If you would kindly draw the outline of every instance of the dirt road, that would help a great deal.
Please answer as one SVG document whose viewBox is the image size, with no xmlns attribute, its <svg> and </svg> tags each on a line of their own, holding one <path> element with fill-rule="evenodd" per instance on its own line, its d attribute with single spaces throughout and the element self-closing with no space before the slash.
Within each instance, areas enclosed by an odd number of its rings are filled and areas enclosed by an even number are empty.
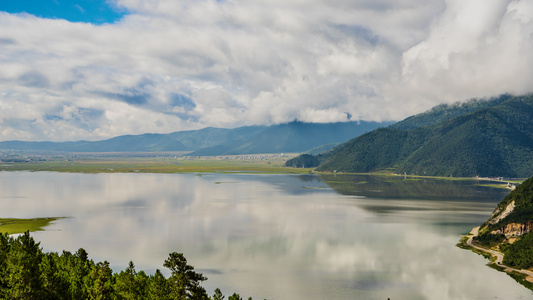
<svg viewBox="0 0 533 300">
<path fill-rule="evenodd" d="M 479 233 L 479 227 L 477 227 L 472 230 L 471 235 L 468 239 L 466 243 L 467 243 L 467 245 L 479 250 L 490 254 L 496 257 L 496 259 L 495 263 L 504 268 L 506 272 L 516 271 L 517 272 L 524 274 L 528 276 L 533 277 L 533 272 L 528 270 L 522 269 L 517 269 L 509 267 L 505 265 L 503 265 L 503 260 L 504 256 L 503 253 L 497 251 L 484 248 L 473 244 L 473 238 L 477 236 Z"/>
</svg>

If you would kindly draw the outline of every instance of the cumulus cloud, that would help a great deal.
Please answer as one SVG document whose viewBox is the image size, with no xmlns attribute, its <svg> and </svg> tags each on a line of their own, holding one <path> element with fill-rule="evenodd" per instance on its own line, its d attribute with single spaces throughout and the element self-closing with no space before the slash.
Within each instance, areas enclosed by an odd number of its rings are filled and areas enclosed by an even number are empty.
<svg viewBox="0 0 533 300">
<path fill-rule="evenodd" d="M 517 94 L 532 92 L 530 79 L 533 73 L 530 67 L 533 58 L 532 53 L 533 16 L 531 12 L 533 5 L 530 1 L 451 1 L 447 2 L 447 9 L 435 22 L 429 35 L 424 41 L 404 52 L 401 84 L 393 88 L 401 94 L 411 95 L 420 102 L 433 96 L 434 100 L 428 102 L 461 100 L 463 98 L 495 95 L 507 92 Z"/>
<path fill-rule="evenodd" d="M 44 19 L 25 14 L 0 13 L 0 139 L 48 139 L 52 140 L 101 139 L 118 135 L 198 129 L 206 126 L 229 127 L 286 122 L 296 119 L 311 122 L 347 121 L 347 113 L 354 120 L 399 120 L 440 103 L 507 93 L 526 93 L 531 91 L 531 66 L 533 41 L 532 4 L 524 0 L 507 1 L 411 0 L 308 1 L 168 0 L 147 1 L 133 0 L 113 0 L 113 7 L 129 13 L 113 24 L 74 23 L 59 19 Z M 56 118 L 58 107 L 80 112 L 89 111 L 102 113 L 79 115 L 78 119 Z"/>
</svg>

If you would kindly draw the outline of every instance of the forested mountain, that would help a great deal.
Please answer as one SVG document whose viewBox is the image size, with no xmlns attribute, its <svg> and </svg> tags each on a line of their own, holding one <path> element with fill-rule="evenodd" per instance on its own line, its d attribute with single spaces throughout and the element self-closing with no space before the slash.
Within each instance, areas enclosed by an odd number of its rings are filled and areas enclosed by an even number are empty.
<svg viewBox="0 0 533 300">
<path fill-rule="evenodd" d="M 500 202 L 488 221 L 483 224 L 479 230 L 479 235 L 473 239 L 476 243 L 485 247 L 492 248 L 499 250 L 505 254 L 503 262 L 505 265 L 521 269 L 533 267 L 533 177 L 524 182 L 508 195 L 504 200 Z"/>
<path fill-rule="evenodd" d="M 139 152 L 162 151 L 195 151 L 190 155 L 216 155 L 294 152 L 303 152 L 324 144 L 341 143 L 359 135 L 379 127 L 388 125 L 387 123 L 365 122 L 358 123 L 354 122 L 328 123 L 321 124 L 315 123 L 291 122 L 291 123 L 266 126 L 250 126 L 231 129 L 213 128 L 209 127 L 200 130 L 184 131 L 167 134 L 156 134 L 126 135 L 100 141 L 46 142 L 8 141 L 0 142 L 0 149 L 21 150 L 41 150 L 75 152 Z"/>
<path fill-rule="evenodd" d="M 507 94 L 496 98 L 490 99 L 490 101 L 477 99 L 473 99 L 463 102 L 457 102 L 453 104 L 444 104 L 438 105 L 427 111 L 426 112 L 409 117 L 404 120 L 390 126 L 396 129 L 407 130 L 416 128 L 435 124 L 485 108 L 493 107 L 513 97 Z"/>
<path fill-rule="evenodd" d="M 425 113 L 408 118 L 403 121 L 385 128 L 378 129 L 351 140 L 334 148 L 328 155 L 322 155 L 322 160 L 316 171 L 366 172 L 389 170 L 396 173 L 406 173 L 415 175 L 469 177 L 478 176 L 489 177 L 496 176 L 525 178 L 533 175 L 533 95 L 514 97 L 507 95 L 486 101 L 477 100 L 455 105 L 441 105 Z"/>
</svg>

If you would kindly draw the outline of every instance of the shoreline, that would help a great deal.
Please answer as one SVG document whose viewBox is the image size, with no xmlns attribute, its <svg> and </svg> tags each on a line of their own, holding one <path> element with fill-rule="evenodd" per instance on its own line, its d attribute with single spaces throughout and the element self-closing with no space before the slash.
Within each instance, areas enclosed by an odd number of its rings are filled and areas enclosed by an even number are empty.
<svg viewBox="0 0 533 300">
<path fill-rule="evenodd" d="M 469 180 L 486 182 L 486 186 L 511 190 L 513 186 L 522 182 L 528 178 L 478 177 L 453 177 L 398 174 L 387 170 L 359 173 L 333 172 L 327 171 L 317 172 L 315 168 L 302 168 L 286 167 L 284 163 L 296 153 L 277 153 L 213 156 L 198 157 L 180 156 L 173 152 L 148 152 L 138 153 L 120 152 L 106 153 L 67 153 L 62 156 L 46 157 L 37 156 L 31 159 L 24 156 L 25 160 L 14 162 L 0 162 L 0 171 L 47 171 L 73 173 L 189 173 L 204 172 L 209 173 L 226 172 L 290 174 L 344 175 L 361 175 L 388 176 L 410 178 L 428 178 L 446 180 Z M 139 156 L 129 156 L 134 154 Z"/>
<path fill-rule="evenodd" d="M 45 231 L 45 227 L 50 226 L 53 222 L 66 217 L 42 217 L 40 218 L 0 218 L 0 233 L 7 233 L 8 235 L 17 234 L 22 234 L 27 231 L 32 232 L 41 231 Z"/>
<path fill-rule="evenodd" d="M 102 173 L 223 173 L 228 172 L 274 174 L 304 174 L 327 175 L 362 175 L 399 177 L 415 179 L 433 179 L 457 181 L 474 181 L 493 182 L 493 184 L 483 184 L 483 186 L 512 190 L 508 183 L 518 184 L 526 180 L 521 178 L 500 179 L 473 177 L 456 177 L 409 175 L 377 172 L 359 173 L 349 173 L 317 172 L 312 168 L 304 168 L 284 167 L 281 161 L 271 160 L 260 161 L 254 160 L 242 160 L 224 161 L 213 159 L 192 160 L 155 158 L 149 159 L 119 159 L 85 160 L 77 160 L 31 163 L 18 163 L 6 165 L 0 165 L 0 172 L 28 171 L 33 172 L 41 171 L 71 173 L 91 173 L 95 174 Z"/>
<path fill-rule="evenodd" d="M 490 255 L 490 261 L 487 265 L 499 271 L 506 273 L 512 277 L 520 283 L 523 284 L 521 281 L 514 276 L 520 276 L 522 280 L 526 281 L 533 284 L 533 271 L 528 270 L 524 269 L 518 269 L 507 266 L 503 264 L 504 254 L 500 252 L 475 245 L 473 242 L 474 237 L 478 236 L 480 226 L 473 228 L 469 234 L 463 237 L 468 237 L 465 242 L 462 238 L 459 244 L 464 249 L 468 249 L 475 252 L 474 249 L 482 252 L 486 254 Z M 533 290 L 533 287 L 525 286 L 530 289 Z"/>
</svg>

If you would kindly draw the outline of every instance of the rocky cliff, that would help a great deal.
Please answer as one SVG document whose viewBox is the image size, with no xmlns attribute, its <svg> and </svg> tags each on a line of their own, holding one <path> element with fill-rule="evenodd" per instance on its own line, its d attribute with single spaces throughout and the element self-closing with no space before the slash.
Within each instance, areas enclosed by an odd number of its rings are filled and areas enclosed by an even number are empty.
<svg viewBox="0 0 533 300">
<path fill-rule="evenodd" d="M 500 221 L 505 218 L 514 210 L 515 206 L 515 201 L 512 201 L 511 203 L 506 206 L 505 207 L 505 208 L 498 206 L 492 214 L 488 222 L 489 226 L 492 225 L 496 224 Z"/>
<path fill-rule="evenodd" d="M 497 249 L 506 244 L 512 244 L 522 239 L 529 234 L 533 235 L 533 177 L 521 184 L 499 203 L 489 219 L 480 227 L 479 234 L 474 240 L 474 242 L 486 247 Z"/>
<path fill-rule="evenodd" d="M 533 232 L 533 222 L 528 222 L 524 223 L 510 223 L 496 230 L 491 231 L 490 233 L 493 234 L 503 234 L 508 239 L 512 237 L 516 237 L 521 236 L 528 233 Z"/>
<path fill-rule="evenodd" d="M 498 257 L 497 264 L 506 270 L 514 270 L 513 276 L 520 273 L 528 278 L 516 279 L 520 282 L 533 281 L 533 176 L 522 183 L 500 202 L 487 222 L 481 225 L 479 231 L 475 230 L 475 236 L 469 241 L 471 245 L 478 249 L 495 254 L 494 251 L 488 251 L 485 249 L 495 250 L 501 253 L 497 255 Z M 528 287 L 533 290 L 533 286 Z"/>
</svg>

